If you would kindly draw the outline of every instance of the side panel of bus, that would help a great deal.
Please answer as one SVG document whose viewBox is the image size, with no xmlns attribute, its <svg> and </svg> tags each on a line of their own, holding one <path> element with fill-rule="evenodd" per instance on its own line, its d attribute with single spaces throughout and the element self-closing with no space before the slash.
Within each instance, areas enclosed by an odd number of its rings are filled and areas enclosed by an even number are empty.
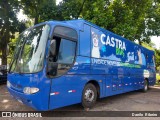
<svg viewBox="0 0 160 120">
<path fill-rule="evenodd" d="M 122 93 L 140 89 L 143 89 L 144 85 L 144 79 L 148 79 L 149 85 L 153 85 L 153 83 L 151 83 L 155 81 L 154 75 L 155 77 L 155 70 L 149 66 L 151 62 L 154 63 L 153 59 L 152 61 L 153 54 L 152 52 L 146 49 L 127 40 L 119 36 L 107 31 L 102 31 L 96 28 L 92 27 L 91 28 L 91 64 L 92 68 L 91 70 L 91 74 L 99 74 L 97 75 L 104 74 L 106 77 L 105 84 L 106 96 L 108 96 Z"/>
<path fill-rule="evenodd" d="M 146 60 L 146 51 L 151 57 L 154 55 L 139 46 L 132 43 L 132 42 L 125 40 L 125 39 L 114 34 L 106 31 L 102 31 L 87 24 L 84 24 L 82 31 L 79 31 L 79 37 L 77 53 L 76 61 L 70 70 L 63 76 L 52 79 L 51 87 L 50 102 L 50 109 L 53 109 L 73 104 L 80 103 L 82 98 L 82 93 L 84 88 L 87 83 L 91 81 L 95 81 L 99 85 L 100 89 L 100 93 L 99 97 L 102 98 L 102 97 L 114 95 L 130 91 L 141 89 L 143 88 L 144 82 L 146 76 L 150 81 L 149 82 L 150 85 L 154 85 L 154 77 L 153 60 Z M 149 69 L 148 66 L 152 61 L 152 70 Z M 149 72 L 152 71 L 153 75 Z M 150 76 L 152 79 L 150 80 Z"/>
</svg>

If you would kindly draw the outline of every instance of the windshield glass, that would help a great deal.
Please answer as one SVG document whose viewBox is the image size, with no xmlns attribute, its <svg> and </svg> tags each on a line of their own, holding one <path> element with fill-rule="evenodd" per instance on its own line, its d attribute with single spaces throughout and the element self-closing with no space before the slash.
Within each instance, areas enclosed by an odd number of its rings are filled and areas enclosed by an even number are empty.
<svg viewBox="0 0 160 120">
<path fill-rule="evenodd" d="M 45 48 L 49 33 L 50 29 L 49 25 L 42 25 L 31 29 L 29 29 L 25 31 L 19 36 L 17 44 L 17 48 L 15 49 L 15 53 L 13 58 L 13 62 L 10 71 L 13 72 L 28 73 L 32 73 L 40 71 L 42 69 L 43 65 L 44 56 L 45 52 Z"/>
</svg>

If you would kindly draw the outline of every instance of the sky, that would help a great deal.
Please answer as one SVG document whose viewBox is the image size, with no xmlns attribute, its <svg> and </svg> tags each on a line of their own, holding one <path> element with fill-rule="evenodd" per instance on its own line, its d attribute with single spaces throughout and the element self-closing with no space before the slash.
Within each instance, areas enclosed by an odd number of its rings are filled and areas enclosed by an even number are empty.
<svg viewBox="0 0 160 120">
<path fill-rule="evenodd" d="M 158 50 L 159 48 L 160 50 L 160 35 L 159 37 L 155 36 L 151 37 L 152 44 L 153 42 Z"/>
<path fill-rule="evenodd" d="M 160 49 L 160 35 L 159 37 L 155 36 L 153 36 L 152 38 L 151 36 L 151 41 L 155 44 L 157 49 Z M 21 9 L 18 15 L 18 19 L 21 20 L 26 20 L 27 18 L 27 16 L 23 14 L 22 10 Z M 56 4 L 60 4 L 58 3 L 62 1 L 63 0 L 56 0 Z"/>
<path fill-rule="evenodd" d="M 26 20 L 27 20 L 27 16 L 23 14 L 23 12 L 21 8 L 20 11 L 17 15 L 19 21 Z"/>
<path fill-rule="evenodd" d="M 61 0 L 56 0 L 56 5 L 60 3 L 59 2 L 63 1 Z"/>
</svg>

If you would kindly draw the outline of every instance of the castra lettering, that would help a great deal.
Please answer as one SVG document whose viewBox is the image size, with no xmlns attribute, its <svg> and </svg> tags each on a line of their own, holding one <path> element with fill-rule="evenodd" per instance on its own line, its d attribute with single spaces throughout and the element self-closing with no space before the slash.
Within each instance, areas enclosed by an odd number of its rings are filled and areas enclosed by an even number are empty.
<svg viewBox="0 0 160 120">
<path fill-rule="evenodd" d="M 123 42 L 120 40 L 116 38 L 112 37 L 111 38 L 108 34 L 106 41 L 104 38 L 107 36 L 105 34 L 101 34 L 101 40 L 102 44 L 108 45 L 112 47 L 115 47 L 122 50 L 126 50 L 126 47 L 125 42 Z"/>
</svg>

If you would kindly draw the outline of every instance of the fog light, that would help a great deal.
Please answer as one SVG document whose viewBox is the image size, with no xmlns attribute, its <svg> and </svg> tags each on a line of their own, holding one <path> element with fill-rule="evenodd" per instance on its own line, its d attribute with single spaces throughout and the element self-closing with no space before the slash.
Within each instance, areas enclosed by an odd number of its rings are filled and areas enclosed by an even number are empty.
<svg viewBox="0 0 160 120">
<path fill-rule="evenodd" d="M 24 93 L 27 94 L 33 94 L 38 92 L 40 90 L 38 88 L 30 87 L 25 87 L 23 90 Z"/>
<path fill-rule="evenodd" d="M 7 87 L 10 88 L 11 87 L 11 83 L 7 80 Z"/>
</svg>

